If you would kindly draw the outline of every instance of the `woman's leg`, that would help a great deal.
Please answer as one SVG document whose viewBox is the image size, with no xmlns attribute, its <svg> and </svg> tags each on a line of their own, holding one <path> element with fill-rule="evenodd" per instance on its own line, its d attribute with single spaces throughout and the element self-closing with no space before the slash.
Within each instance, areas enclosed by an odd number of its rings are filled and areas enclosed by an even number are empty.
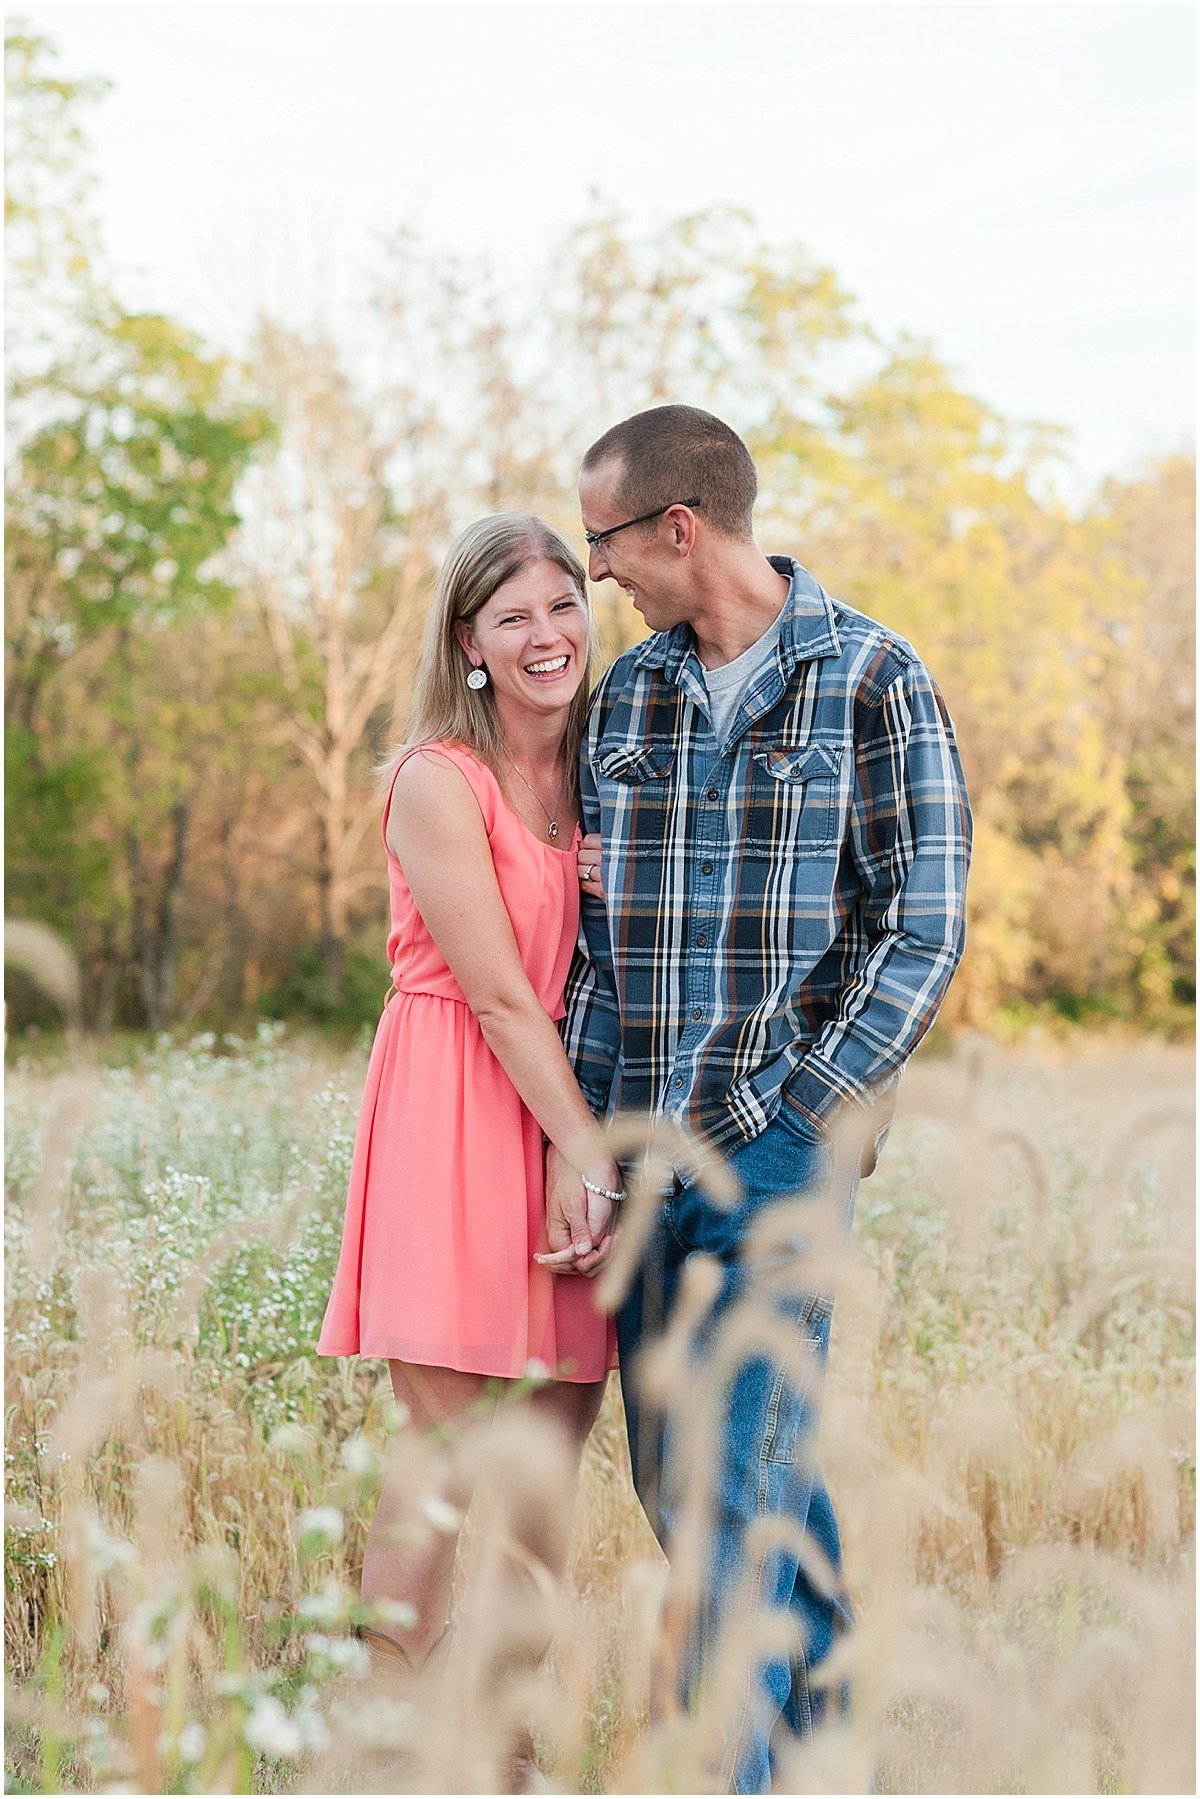
<svg viewBox="0 0 1200 1799">
<path fill-rule="evenodd" d="M 601 1408 L 607 1376 L 592 1383 L 554 1382 L 530 1394 L 529 1404 L 534 1412 L 551 1419 L 565 1436 L 572 1456 L 572 1469 L 577 1482 L 583 1453 L 589 1435 Z M 560 1554 L 543 1554 L 547 1560 L 556 1562 L 551 1571 L 557 1576 L 564 1572 L 569 1548 L 570 1528 L 564 1532 Z"/>
<path fill-rule="evenodd" d="M 385 1632 L 403 1651 L 413 1665 L 419 1665 L 445 1630 L 457 1540 L 454 1534 L 433 1530 L 418 1542 L 406 1542 L 402 1533 L 409 1520 L 405 1494 L 399 1490 L 387 1472 L 367 1539 L 362 1572 L 362 1597 L 367 1602 L 399 1600 L 414 1606 L 418 1620 L 408 1629 L 389 1623 Z M 390 1360 L 389 1371 L 397 1404 L 406 1407 L 414 1428 L 423 1433 L 463 1423 L 495 1384 L 486 1376 Z M 439 1496 L 464 1514 L 472 1496 L 451 1454 Z"/>
<path fill-rule="evenodd" d="M 534 1392 L 530 1397 L 531 1408 L 554 1419 L 566 1434 L 577 1458 L 581 1459 L 588 1437 L 599 1413 L 606 1388 L 606 1376 L 595 1382 L 552 1382 Z"/>
</svg>

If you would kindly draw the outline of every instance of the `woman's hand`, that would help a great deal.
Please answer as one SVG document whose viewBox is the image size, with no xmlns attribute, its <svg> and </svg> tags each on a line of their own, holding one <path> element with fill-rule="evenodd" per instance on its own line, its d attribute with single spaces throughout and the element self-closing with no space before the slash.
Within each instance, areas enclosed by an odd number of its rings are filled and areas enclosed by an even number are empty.
<svg viewBox="0 0 1200 1799">
<path fill-rule="evenodd" d="M 598 900 L 604 900 L 604 891 L 601 878 L 601 839 L 598 833 L 590 833 L 582 839 L 578 852 L 578 871 L 582 892 Z"/>
<path fill-rule="evenodd" d="M 576 1169 L 551 1144 L 547 1152 L 547 1251 L 536 1254 L 533 1260 L 557 1273 L 576 1272 L 592 1278 L 599 1273 L 609 1257 L 618 1211 L 612 1200 L 585 1187 Z M 594 1185 L 616 1188 L 621 1178 L 618 1169 L 604 1166 Z"/>
</svg>

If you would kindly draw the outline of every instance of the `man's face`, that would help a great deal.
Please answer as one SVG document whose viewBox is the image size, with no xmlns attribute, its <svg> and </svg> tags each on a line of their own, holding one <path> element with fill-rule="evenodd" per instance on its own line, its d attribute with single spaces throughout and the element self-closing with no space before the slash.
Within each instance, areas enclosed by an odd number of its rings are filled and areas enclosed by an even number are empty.
<svg viewBox="0 0 1200 1799">
<path fill-rule="evenodd" d="M 689 616 L 687 596 L 686 565 L 671 545 L 669 521 L 660 518 L 654 522 L 652 536 L 645 536 L 640 525 L 620 532 L 589 549 L 588 574 L 593 583 L 611 578 L 626 591 L 652 631 L 668 629 Z M 621 470 L 618 463 L 610 462 L 581 473 L 579 487 L 582 522 L 585 532 L 598 532 L 622 523 L 629 516 L 618 497 Z"/>
</svg>

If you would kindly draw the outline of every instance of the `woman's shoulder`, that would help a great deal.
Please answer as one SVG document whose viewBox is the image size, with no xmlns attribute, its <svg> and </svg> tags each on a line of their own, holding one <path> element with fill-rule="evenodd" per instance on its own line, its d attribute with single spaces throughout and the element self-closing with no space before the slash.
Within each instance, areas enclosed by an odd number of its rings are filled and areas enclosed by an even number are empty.
<svg viewBox="0 0 1200 1799">
<path fill-rule="evenodd" d="M 490 826 L 494 800 L 498 790 L 495 776 L 476 751 L 454 739 L 435 739 L 406 748 L 396 767 L 392 787 L 392 801 L 440 802 L 453 805 L 469 803 L 464 781 Z"/>
</svg>

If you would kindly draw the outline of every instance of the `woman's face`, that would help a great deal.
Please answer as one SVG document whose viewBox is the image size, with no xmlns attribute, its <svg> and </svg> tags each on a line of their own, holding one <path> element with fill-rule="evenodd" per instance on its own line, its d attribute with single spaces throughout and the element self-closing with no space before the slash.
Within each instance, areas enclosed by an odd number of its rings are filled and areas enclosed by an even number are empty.
<svg viewBox="0 0 1200 1799">
<path fill-rule="evenodd" d="M 457 622 L 454 632 L 474 666 L 485 665 L 502 715 L 511 706 L 542 717 L 568 708 L 585 676 L 588 652 L 588 620 L 584 602 L 566 572 L 550 561 L 539 558 L 498 588 L 469 623 Z"/>
</svg>

